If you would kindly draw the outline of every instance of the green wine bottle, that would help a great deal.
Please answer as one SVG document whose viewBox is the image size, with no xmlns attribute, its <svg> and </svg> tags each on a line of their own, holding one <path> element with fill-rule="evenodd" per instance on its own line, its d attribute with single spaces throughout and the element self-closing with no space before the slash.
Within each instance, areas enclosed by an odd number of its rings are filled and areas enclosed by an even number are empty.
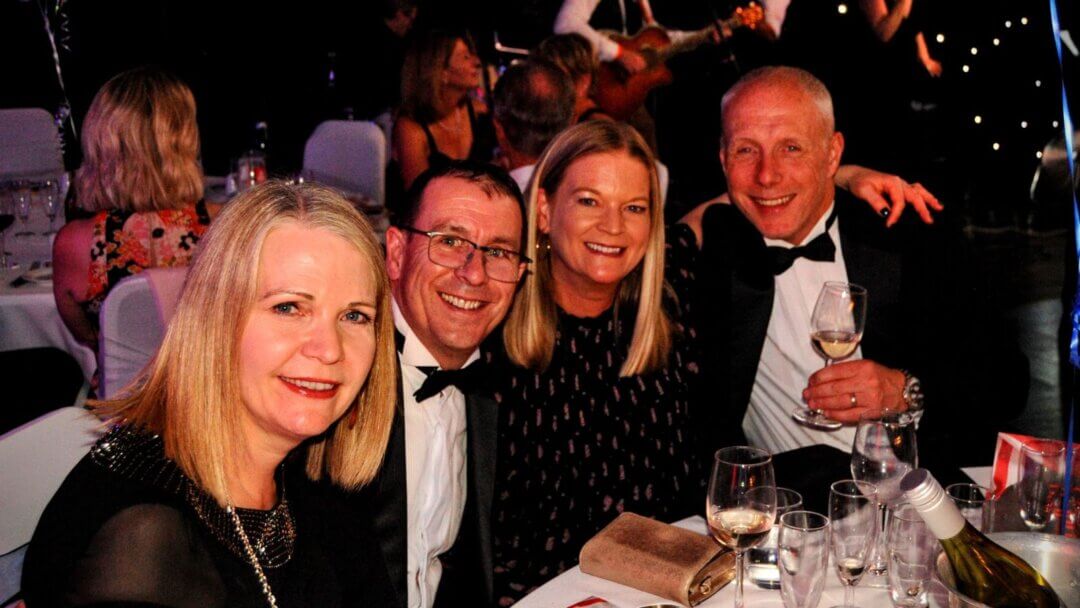
<svg viewBox="0 0 1080 608">
<path fill-rule="evenodd" d="M 926 469 L 916 469 L 907 473 L 901 481 L 901 488 L 910 504 L 920 513 L 930 531 L 938 538 L 953 569 L 957 590 L 965 596 L 994 608 L 1060 608 L 1063 604 L 1043 576 L 1022 559 L 992 541 L 968 523 L 937 481 Z"/>
</svg>

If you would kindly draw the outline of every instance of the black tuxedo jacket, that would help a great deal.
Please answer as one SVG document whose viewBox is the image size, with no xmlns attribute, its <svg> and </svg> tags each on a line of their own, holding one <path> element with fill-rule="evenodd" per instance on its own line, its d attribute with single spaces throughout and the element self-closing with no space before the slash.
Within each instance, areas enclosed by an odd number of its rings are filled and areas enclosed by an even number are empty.
<svg viewBox="0 0 1080 608">
<path fill-rule="evenodd" d="M 497 406 L 492 396 L 481 394 L 465 394 L 467 436 L 466 445 L 467 489 L 465 509 L 458 536 L 451 550 L 441 556 L 443 571 L 436 597 L 436 606 L 484 606 L 493 604 L 493 551 L 491 521 L 497 434 Z M 406 454 L 402 397 L 400 393 L 388 447 L 378 477 L 351 498 L 358 509 L 371 518 L 401 608 L 407 606 L 407 509 Z"/>
<path fill-rule="evenodd" d="M 863 357 L 892 368 L 908 370 L 922 380 L 926 411 L 919 433 L 932 441 L 977 423 L 986 429 L 997 428 L 1020 412 L 1026 399 L 1028 365 L 1005 330 L 992 320 L 994 311 L 967 258 L 965 245 L 942 225 L 929 226 L 904 221 L 890 229 L 867 205 L 837 190 L 836 200 L 841 246 L 849 281 L 868 288 L 868 311 L 866 329 L 861 343 Z M 703 247 L 697 272 L 696 321 L 705 348 L 702 377 L 706 384 L 698 411 L 707 435 L 702 442 L 706 456 L 719 447 L 745 441 L 741 427 L 757 372 L 774 300 L 774 277 L 764 262 L 765 242 L 755 228 L 733 205 L 714 205 L 703 217 Z M 993 455 L 981 451 L 971 459 L 984 462 Z M 985 450 L 985 432 L 978 450 Z"/>
</svg>

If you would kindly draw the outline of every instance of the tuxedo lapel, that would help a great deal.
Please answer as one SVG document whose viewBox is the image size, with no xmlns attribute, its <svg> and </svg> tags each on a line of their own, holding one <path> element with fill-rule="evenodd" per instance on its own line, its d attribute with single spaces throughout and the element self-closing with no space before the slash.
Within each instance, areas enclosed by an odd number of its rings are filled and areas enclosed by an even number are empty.
<svg viewBox="0 0 1080 608">
<path fill-rule="evenodd" d="M 476 508 L 473 513 L 476 518 L 475 526 L 486 598 L 493 598 L 494 593 L 493 574 L 493 544 L 491 519 L 495 478 L 498 412 L 495 400 L 489 396 L 474 394 L 466 396 L 468 459 L 468 490 L 470 499 L 475 501 Z"/>
<path fill-rule="evenodd" d="M 398 597 L 400 608 L 407 606 L 407 524 L 408 520 L 405 434 L 402 397 L 400 392 L 402 388 L 399 370 L 399 394 L 389 441 L 380 472 L 370 487 L 361 492 L 361 498 L 369 502 L 373 526 L 381 548 L 391 583 Z"/>
<path fill-rule="evenodd" d="M 838 191 L 837 201 L 841 246 L 849 282 L 865 287 L 868 295 L 866 329 L 861 344 L 864 357 L 888 364 L 894 357 L 893 346 L 905 342 L 904 337 L 895 334 L 903 327 L 900 300 L 904 266 L 902 254 L 895 247 L 896 235 L 890 233 L 879 217 L 863 209 L 865 205 Z M 891 229 L 901 231 L 901 227 Z"/>
</svg>

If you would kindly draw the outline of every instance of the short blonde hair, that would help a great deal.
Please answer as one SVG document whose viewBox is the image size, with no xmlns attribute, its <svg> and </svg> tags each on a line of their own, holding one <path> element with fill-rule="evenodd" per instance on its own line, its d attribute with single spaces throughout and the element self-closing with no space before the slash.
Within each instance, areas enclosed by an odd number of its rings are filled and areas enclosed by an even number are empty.
<svg viewBox="0 0 1080 608">
<path fill-rule="evenodd" d="M 571 163 L 586 156 L 610 152 L 624 152 L 641 162 L 649 173 L 650 191 L 649 217 L 650 229 L 643 259 L 620 283 L 618 303 L 636 306 L 637 314 L 629 349 L 620 371 L 623 377 L 654 371 L 665 365 L 671 348 L 673 327 L 663 307 L 664 287 L 665 230 L 655 160 L 647 144 L 632 127 L 614 121 L 591 121 L 570 127 L 550 143 L 539 160 L 528 188 L 526 213 L 527 235 L 524 251 L 537 258 L 526 277 L 509 313 L 502 335 L 510 360 L 520 366 L 539 371 L 546 369 L 552 359 L 557 318 L 550 254 L 544 254 L 549 245 L 546 235 L 541 235 L 538 224 L 538 193 L 543 188 L 551 202 Z"/>
<path fill-rule="evenodd" d="M 75 172 L 79 206 L 91 211 L 110 209 L 141 211 L 175 209 L 194 203 L 203 197 L 203 179 L 199 159 L 200 144 L 194 96 L 184 83 L 170 74 L 154 68 L 138 68 L 120 74 L 109 80 L 96 95 L 87 114 L 82 133 L 83 165 Z"/>
<path fill-rule="evenodd" d="M 306 442 L 308 476 L 316 480 L 325 475 L 341 487 L 356 488 L 372 479 L 380 466 L 387 443 L 397 397 L 397 370 L 389 285 L 380 246 L 368 222 L 345 198 L 329 188 L 308 184 L 296 186 L 272 180 L 242 194 L 228 204 L 206 234 L 190 270 L 181 298 L 157 356 L 121 399 L 96 404 L 106 415 L 162 435 L 166 452 L 190 478 L 224 505 L 227 501 L 226 465 L 238 451 L 241 390 L 237 381 L 240 334 L 257 298 L 257 276 L 262 246 L 268 234 L 276 227 L 289 222 L 329 231 L 353 245 L 368 262 L 366 269 L 357 269 L 357 280 L 372 280 L 377 287 L 375 357 L 367 379 L 354 403 L 325 433 Z"/>
<path fill-rule="evenodd" d="M 475 50 L 475 44 L 467 34 L 442 31 L 432 31 L 424 35 L 418 36 L 407 51 L 403 60 L 401 75 L 401 103 L 400 114 L 423 124 L 434 122 L 440 118 L 438 104 L 442 94 L 443 81 L 442 74 L 447 69 L 456 44 L 460 40 L 466 44 L 470 50 Z"/>
</svg>

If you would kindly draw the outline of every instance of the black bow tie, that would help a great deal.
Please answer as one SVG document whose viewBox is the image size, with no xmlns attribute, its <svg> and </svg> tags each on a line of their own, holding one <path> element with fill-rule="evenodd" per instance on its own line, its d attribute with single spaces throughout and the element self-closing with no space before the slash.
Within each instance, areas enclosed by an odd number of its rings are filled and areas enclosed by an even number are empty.
<svg viewBox="0 0 1080 608">
<path fill-rule="evenodd" d="M 478 387 L 482 385 L 484 370 L 481 360 L 477 360 L 462 369 L 452 370 L 443 370 L 432 367 L 423 366 L 417 367 L 427 375 L 423 383 L 413 394 L 417 403 L 422 402 L 440 392 L 447 387 L 452 385 L 456 387 L 463 393 L 475 392 Z"/>
<path fill-rule="evenodd" d="M 825 231 L 803 246 L 788 248 L 776 246 L 770 246 L 766 248 L 771 269 L 774 275 L 780 275 L 791 267 L 797 258 L 803 257 L 815 261 L 834 261 L 836 248 L 828 232 L 836 218 L 836 211 L 835 207 L 827 220 Z"/>
</svg>

